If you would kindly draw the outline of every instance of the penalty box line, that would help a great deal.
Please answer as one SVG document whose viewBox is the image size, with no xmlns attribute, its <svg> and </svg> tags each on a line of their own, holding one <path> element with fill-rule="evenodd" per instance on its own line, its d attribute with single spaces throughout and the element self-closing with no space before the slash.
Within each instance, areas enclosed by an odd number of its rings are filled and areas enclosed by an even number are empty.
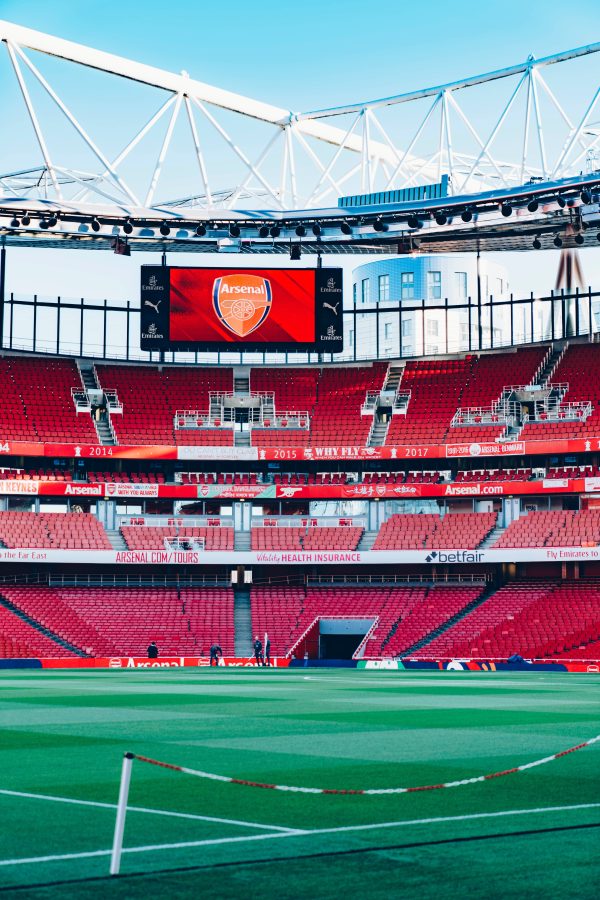
<svg viewBox="0 0 600 900">
<path fill-rule="evenodd" d="M 208 822 L 263 830 L 271 832 L 294 833 L 302 832 L 302 830 L 275 825 L 270 825 L 242 820 L 163 810 L 127 805 L 128 812 L 135 812 L 161 816 Z M 115 810 L 118 804 L 105 802 L 84 800 L 75 798 L 69 798 L 29 792 L 22 792 L 5 789 L 0 789 L 0 795 L 12 796 L 17 798 L 43 800 L 53 802 Z"/>
<path fill-rule="evenodd" d="M 406 820 L 305 830 L 290 830 L 283 832 L 225 838 L 221 838 L 163 844 L 146 845 L 121 849 L 123 854 L 151 852 L 178 849 L 182 849 L 229 844 L 242 843 L 298 837 L 298 838 L 343 833 L 355 833 L 403 827 L 501 818 L 594 809 L 600 808 L 600 803 L 582 804 L 522 809 Z M 101 850 L 5 860 L 0 860 L 0 867 L 41 864 L 51 862 L 111 856 L 112 849 Z M 113 804 L 102 804 L 113 808 Z M 81 801 L 87 803 L 92 801 Z"/>
</svg>

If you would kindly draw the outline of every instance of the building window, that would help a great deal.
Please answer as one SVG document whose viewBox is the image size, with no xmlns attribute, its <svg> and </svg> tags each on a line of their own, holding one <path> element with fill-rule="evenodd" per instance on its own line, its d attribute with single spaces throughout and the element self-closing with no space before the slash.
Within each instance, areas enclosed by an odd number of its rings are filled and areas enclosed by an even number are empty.
<svg viewBox="0 0 600 900">
<path fill-rule="evenodd" d="M 412 319 L 408 319 L 404 318 L 406 319 L 402 319 L 402 337 L 410 337 L 412 334 Z"/>
<path fill-rule="evenodd" d="M 439 332 L 438 325 L 438 321 L 434 319 L 428 319 L 427 322 L 426 332 L 428 337 L 437 337 Z"/>
<path fill-rule="evenodd" d="M 435 300 L 437 299 L 441 299 L 441 271 L 427 271 L 427 298 Z"/>
<path fill-rule="evenodd" d="M 455 284 L 456 298 L 462 300 L 467 299 L 467 272 L 455 272 Z"/>
<path fill-rule="evenodd" d="M 414 272 L 405 272 L 401 274 L 401 299 L 414 299 Z"/>
<path fill-rule="evenodd" d="M 352 347 L 353 346 L 354 340 L 354 329 L 350 329 L 349 332 L 349 343 Z"/>
<path fill-rule="evenodd" d="M 388 322 L 384 323 L 384 339 L 387 340 L 391 339 L 392 335 L 392 323 Z"/>
<path fill-rule="evenodd" d="M 370 299 L 370 281 L 368 278 L 361 281 L 361 300 L 363 304 L 369 303 Z"/>
<path fill-rule="evenodd" d="M 388 274 L 384 275 L 380 275 L 378 279 L 378 295 L 379 301 L 388 301 L 390 298 L 390 278 Z"/>
</svg>

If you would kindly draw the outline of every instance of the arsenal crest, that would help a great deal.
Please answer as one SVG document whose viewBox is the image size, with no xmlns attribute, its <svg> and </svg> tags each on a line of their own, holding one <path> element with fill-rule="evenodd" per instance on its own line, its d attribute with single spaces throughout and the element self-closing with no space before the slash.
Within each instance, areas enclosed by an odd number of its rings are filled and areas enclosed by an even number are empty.
<svg viewBox="0 0 600 900">
<path fill-rule="evenodd" d="M 220 321 L 227 329 L 239 337 L 244 338 L 259 328 L 269 315 L 272 302 L 271 284 L 266 278 L 250 274 L 237 273 L 216 278 L 213 285 L 213 306 Z"/>
</svg>

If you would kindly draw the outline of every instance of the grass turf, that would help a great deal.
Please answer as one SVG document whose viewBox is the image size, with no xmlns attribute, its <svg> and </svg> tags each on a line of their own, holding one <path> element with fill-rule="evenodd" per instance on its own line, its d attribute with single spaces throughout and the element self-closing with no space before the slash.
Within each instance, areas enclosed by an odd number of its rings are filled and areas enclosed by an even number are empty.
<svg viewBox="0 0 600 900">
<path fill-rule="evenodd" d="M 600 733 L 599 676 L 525 673 L 417 673 L 374 671 L 154 670 L 93 672 L 0 672 L 0 897 L 146 897 L 150 891 L 184 899 L 216 892 L 227 898 L 267 892 L 280 898 L 309 897 L 462 897 L 469 890 L 495 897 L 510 884 L 531 898 L 600 894 L 600 745 L 595 745 L 535 769 L 476 785 L 405 795 L 364 797 L 287 794 L 207 781 L 134 762 L 121 878 L 107 879 L 122 753 L 127 750 L 177 764 L 253 780 L 320 787 L 360 788 L 433 784 L 501 770 L 557 752 Z M 184 816 L 157 815 L 148 810 L 173 811 Z"/>
</svg>

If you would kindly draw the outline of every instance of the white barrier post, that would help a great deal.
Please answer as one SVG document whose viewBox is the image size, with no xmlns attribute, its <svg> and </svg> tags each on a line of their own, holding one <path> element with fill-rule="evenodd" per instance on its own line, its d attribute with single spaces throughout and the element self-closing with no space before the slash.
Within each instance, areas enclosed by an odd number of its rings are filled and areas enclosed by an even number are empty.
<svg viewBox="0 0 600 900">
<path fill-rule="evenodd" d="M 124 755 L 122 769 L 115 827 L 110 867 L 110 876 L 119 874 L 124 832 L 129 790 L 134 754 L 127 751 Z"/>
</svg>

